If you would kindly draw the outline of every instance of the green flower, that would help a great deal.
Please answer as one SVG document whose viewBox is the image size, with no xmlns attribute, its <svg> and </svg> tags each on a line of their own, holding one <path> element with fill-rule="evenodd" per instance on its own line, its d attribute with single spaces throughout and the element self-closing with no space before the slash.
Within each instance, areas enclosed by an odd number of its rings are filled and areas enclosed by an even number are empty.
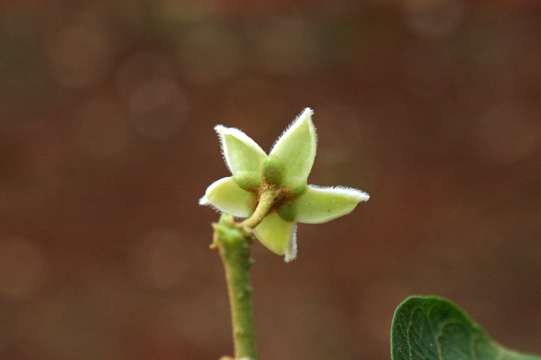
<svg viewBox="0 0 541 360">
<path fill-rule="evenodd" d="M 307 180 L 315 159 L 317 143 L 316 131 L 311 119 L 313 111 L 307 107 L 276 142 L 268 156 L 258 144 L 240 130 L 219 125 L 215 127 L 221 141 L 224 159 L 233 176 L 220 179 L 209 186 L 200 201 L 200 205 L 210 205 L 222 212 L 241 218 L 258 218 L 255 224 L 254 232 L 257 239 L 267 248 L 278 255 L 284 255 L 287 262 L 293 260 L 297 255 L 296 223 L 317 224 L 327 222 L 347 214 L 354 210 L 358 203 L 369 199 L 369 195 L 363 191 L 344 187 L 321 187 L 307 184 Z M 260 220 L 257 215 L 263 215 Z"/>
</svg>

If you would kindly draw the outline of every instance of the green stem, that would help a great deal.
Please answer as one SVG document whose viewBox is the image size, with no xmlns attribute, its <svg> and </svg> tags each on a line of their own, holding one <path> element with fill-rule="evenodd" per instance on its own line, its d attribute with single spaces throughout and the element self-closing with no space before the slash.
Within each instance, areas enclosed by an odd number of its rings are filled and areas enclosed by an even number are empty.
<svg viewBox="0 0 541 360">
<path fill-rule="evenodd" d="M 262 193 L 259 199 L 258 205 L 252 215 L 241 223 L 240 225 L 245 227 L 251 230 L 257 226 L 269 212 L 273 206 L 275 201 L 279 194 L 279 192 L 275 190 L 270 189 L 263 192 Z"/>
<path fill-rule="evenodd" d="M 231 311 L 231 321 L 233 328 L 233 340 L 235 347 L 235 359 L 250 360 L 257 360 L 257 355 L 255 343 L 255 330 L 252 303 L 252 290 L 250 272 L 252 265 L 252 259 L 250 255 L 251 236 L 253 229 L 267 216 L 280 192 L 272 189 L 268 189 L 261 194 L 254 213 L 240 224 L 236 223 L 231 216 L 222 215 L 218 224 L 214 224 L 214 239 L 212 247 L 218 248 L 224 268 Z"/>
<path fill-rule="evenodd" d="M 250 254 L 251 234 L 254 228 L 259 224 L 272 208 L 278 195 L 277 191 L 270 189 L 261 194 L 257 207 L 252 215 L 240 224 L 236 223 L 231 216 L 223 215 L 218 224 L 214 224 L 214 237 L 213 246 L 218 248 L 225 271 L 231 313 L 235 354 L 235 359 L 250 360 L 257 360 L 255 332 L 252 301 L 252 292 L 250 272 L 252 261 Z"/>
<path fill-rule="evenodd" d="M 232 323 L 235 354 L 235 359 L 257 360 L 254 321 L 252 303 L 252 292 L 250 274 L 250 270 L 252 263 L 250 255 L 250 236 L 235 223 L 230 217 L 222 216 L 220 222 L 214 225 L 214 243 L 219 250 L 225 271 L 229 299 L 231 310 Z"/>
</svg>

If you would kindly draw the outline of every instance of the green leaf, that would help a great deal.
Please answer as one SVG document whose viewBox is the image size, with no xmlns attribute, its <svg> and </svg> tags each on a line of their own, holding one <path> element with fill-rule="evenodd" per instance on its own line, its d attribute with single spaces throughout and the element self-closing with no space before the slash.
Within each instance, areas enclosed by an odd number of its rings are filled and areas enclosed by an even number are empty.
<svg viewBox="0 0 541 360">
<path fill-rule="evenodd" d="M 268 249 L 278 255 L 285 255 L 286 262 L 293 260 L 296 256 L 297 249 L 296 234 L 296 225 L 292 222 L 285 221 L 275 212 L 270 212 L 255 229 L 255 234 L 258 240 Z"/>
<path fill-rule="evenodd" d="M 283 165 L 285 173 L 283 185 L 287 187 L 294 188 L 306 183 L 315 159 L 317 144 L 316 131 L 311 118 L 313 111 L 307 107 L 283 134 L 275 144 L 269 155 L 272 160 Z"/>
<path fill-rule="evenodd" d="M 447 300 L 436 297 L 423 297 L 415 296 L 407 299 L 397 307 L 394 315 L 391 333 L 391 344 L 392 360 L 541 360 L 541 358 L 531 355 L 520 354 L 505 348 L 494 341 L 458 307 Z"/>
<path fill-rule="evenodd" d="M 238 217 L 248 217 L 254 211 L 257 201 L 255 194 L 242 189 L 235 182 L 232 177 L 227 177 L 218 180 L 211 184 L 207 189 L 204 196 L 200 199 L 199 204 L 202 205 L 210 205 L 222 212 Z"/>
<path fill-rule="evenodd" d="M 219 136 L 221 142 L 223 154 L 227 165 L 232 174 L 239 179 L 243 179 L 247 177 L 254 179 L 260 184 L 261 178 L 260 172 L 261 164 L 266 157 L 266 153 L 262 150 L 258 144 L 242 131 L 234 128 L 229 128 L 219 125 L 214 128 Z M 243 186 L 242 180 L 238 185 Z"/>
<path fill-rule="evenodd" d="M 359 202 L 368 200 L 370 195 L 359 190 L 341 187 L 321 187 L 310 185 L 305 193 L 300 196 L 293 204 L 296 220 L 303 223 L 313 224 L 324 223 L 345 215 L 353 211 Z"/>
</svg>

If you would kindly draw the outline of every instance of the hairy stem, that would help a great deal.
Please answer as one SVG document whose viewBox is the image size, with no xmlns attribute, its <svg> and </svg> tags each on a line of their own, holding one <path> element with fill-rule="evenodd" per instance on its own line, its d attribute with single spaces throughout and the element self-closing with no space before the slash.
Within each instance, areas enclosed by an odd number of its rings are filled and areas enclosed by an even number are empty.
<svg viewBox="0 0 541 360">
<path fill-rule="evenodd" d="M 250 255 L 250 235 L 240 228 L 238 224 L 234 223 L 232 218 L 227 216 L 222 216 L 219 223 L 214 225 L 214 244 L 218 248 L 223 264 L 225 272 L 229 299 L 231 309 L 231 313 L 235 354 L 235 359 L 257 360 L 254 321 L 252 303 L 252 292 L 250 274 L 250 270 L 252 263 Z"/>
<path fill-rule="evenodd" d="M 235 359 L 252 360 L 257 360 L 255 333 L 252 300 L 252 292 L 250 270 L 253 261 L 250 256 L 251 234 L 253 230 L 271 210 L 278 195 L 277 191 L 269 189 L 261 193 L 258 204 L 253 214 L 247 219 L 239 224 L 235 222 L 231 216 L 223 215 L 218 223 L 214 225 L 214 233 L 213 246 L 218 248 L 225 271 L 231 313 L 235 354 Z"/>
</svg>

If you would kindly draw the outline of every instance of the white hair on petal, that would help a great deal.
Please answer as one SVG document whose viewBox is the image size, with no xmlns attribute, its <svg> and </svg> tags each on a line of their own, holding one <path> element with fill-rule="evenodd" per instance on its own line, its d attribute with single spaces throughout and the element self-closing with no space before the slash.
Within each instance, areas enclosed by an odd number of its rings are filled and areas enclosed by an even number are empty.
<svg viewBox="0 0 541 360">
<path fill-rule="evenodd" d="M 310 107 L 306 107 L 295 119 L 283 132 L 277 139 L 273 145 L 270 152 L 272 152 L 280 142 L 283 139 L 291 132 L 292 132 L 298 127 L 299 127 L 306 118 L 310 119 L 314 112 Z M 317 134 L 315 130 L 315 127 L 312 122 L 312 126 L 310 128 L 313 133 L 314 138 L 317 143 Z"/>
<path fill-rule="evenodd" d="M 225 163 L 229 171 L 232 172 L 229 161 L 227 153 L 227 145 L 224 138 L 228 128 L 222 125 L 216 125 L 214 128 L 219 138 L 221 150 L 221 153 Z"/>
<path fill-rule="evenodd" d="M 221 149 L 222 156 L 227 167 L 230 172 L 233 173 L 233 172 L 228 154 L 227 142 L 225 140 L 225 136 L 227 135 L 229 128 L 226 127 L 222 125 L 216 125 L 214 129 L 218 135 L 220 141 Z"/>
<path fill-rule="evenodd" d="M 200 206 L 208 206 L 213 210 L 219 213 L 222 213 L 222 211 L 215 206 L 215 205 L 211 203 L 206 195 L 204 195 L 204 196 L 200 198 L 199 203 Z"/>
<path fill-rule="evenodd" d="M 232 172 L 232 170 L 229 156 L 228 155 L 228 151 L 227 144 L 225 140 L 225 136 L 229 135 L 235 137 L 240 141 L 251 147 L 264 155 L 267 155 L 264 151 L 256 142 L 243 132 L 236 128 L 232 128 L 226 127 L 222 125 L 215 125 L 214 129 L 218 135 L 220 142 L 222 151 L 222 155 L 229 170 Z"/>
<path fill-rule="evenodd" d="M 291 238 L 287 249 L 286 248 L 284 259 L 286 263 L 292 261 L 296 259 L 298 250 L 297 237 L 297 226 L 295 223 L 292 228 Z"/>
<path fill-rule="evenodd" d="M 329 192 L 354 198 L 355 199 L 360 202 L 363 201 L 369 201 L 370 195 L 364 191 L 349 187 L 340 186 L 326 187 L 315 185 L 309 185 L 309 187 L 316 191 Z"/>
</svg>

